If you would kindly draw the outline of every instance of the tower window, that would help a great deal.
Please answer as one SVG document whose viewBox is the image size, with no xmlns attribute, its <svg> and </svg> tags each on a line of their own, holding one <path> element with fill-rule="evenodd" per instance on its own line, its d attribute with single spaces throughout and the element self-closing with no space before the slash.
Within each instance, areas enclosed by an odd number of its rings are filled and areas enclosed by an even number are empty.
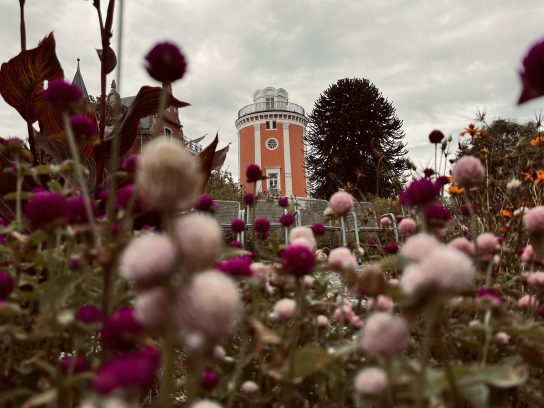
<svg viewBox="0 0 544 408">
<path fill-rule="evenodd" d="M 278 145 L 279 144 L 277 139 L 273 138 L 269 138 L 266 142 L 266 146 L 269 150 L 273 150 L 277 149 Z"/>
<path fill-rule="evenodd" d="M 164 127 L 164 135 L 167 136 L 172 136 L 172 130 L 170 128 Z"/>
<path fill-rule="evenodd" d="M 274 120 L 268 120 L 270 121 L 266 121 L 266 129 L 268 130 L 277 129 L 276 125 L 276 121 Z"/>
<path fill-rule="evenodd" d="M 279 195 L 281 191 L 280 176 L 280 172 L 279 168 L 274 168 L 276 169 L 267 169 L 267 174 L 268 190 L 269 194 L 274 195 L 272 196 L 277 196 Z"/>
</svg>

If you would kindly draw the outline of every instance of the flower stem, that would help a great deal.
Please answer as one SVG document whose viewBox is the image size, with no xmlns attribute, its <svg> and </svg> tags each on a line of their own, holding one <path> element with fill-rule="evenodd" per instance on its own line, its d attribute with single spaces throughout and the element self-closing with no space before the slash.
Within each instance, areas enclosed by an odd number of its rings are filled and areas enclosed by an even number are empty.
<svg viewBox="0 0 544 408">
<path fill-rule="evenodd" d="M 163 362 L 162 378 L 160 392 L 160 402 L 162 408 L 169 408 L 173 407 L 172 401 L 171 397 L 174 391 L 174 373 L 175 351 L 175 337 L 174 326 L 170 324 L 166 324 L 163 342 L 163 350 L 161 358 Z M 171 315 L 171 308 L 170 306 L 168 314 Z"/>
<path fill-rule="evenodd" d="M 487 309 L 484 319 L 484 328 L 485 332 L 484 335 L 485 337 L 483 350 L 482 355 L 481 365 L 485 365 L 486 363 L 489 349 L 491 334 L 490 320 L 491 316 L 491 309 Z"/>
<path fill-rule="evenodd" d="M 23 177 L 21 173 L 20 162 L 18 158 L 16 158 L 16 172 L 17 176 L 16 193 L 16 228 L 20 230 L 22 229 L 22 191 Z"/>
</svg>

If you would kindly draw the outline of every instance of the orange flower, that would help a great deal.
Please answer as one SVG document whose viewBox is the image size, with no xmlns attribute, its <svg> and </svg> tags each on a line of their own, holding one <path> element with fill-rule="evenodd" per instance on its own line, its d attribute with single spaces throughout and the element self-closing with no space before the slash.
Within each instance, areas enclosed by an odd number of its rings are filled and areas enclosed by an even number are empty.
<svg viewBox="0 0 544 408">
<path fill-rule="evenodd" d="M 537 136 L 530 141 L 530 145 L 535 146 L 544 146 L 544 136 Z"/>
<path fill-rule="evenodd" d="M 536 175 L 533 182 L 535 186 L 539 184 L 540 182 L 544 180 L 544 170 L 537 170 L 536 173 Z"/>
<path fill-rule="evenodd" d="M 500 214 L 502 216 L 506 218 L 512 218 L 512 214 L 509 210 L 505 209 L 503 209 Z"/>
<path fill-rule="evenodd" d="M 472 138 L 474 141 L 475 136 L 478 135 L 482 135 L 482 131 L 478 128 L 472 123 L 470 123 L 466 129 L 465 129 L 461 132 L 460 133 L 461 136 L 466 136 L 464 135 L 468 134 L 473 137 Z"/>
<path fill-rule="evenodd" d="M 462 188 L 455 186 L 450 186 L 448 189 L 448 193 L 451 195 L 455 196 L 456 195 L 460 195 L 464 193 L 464 188 Z"/>
</svg>

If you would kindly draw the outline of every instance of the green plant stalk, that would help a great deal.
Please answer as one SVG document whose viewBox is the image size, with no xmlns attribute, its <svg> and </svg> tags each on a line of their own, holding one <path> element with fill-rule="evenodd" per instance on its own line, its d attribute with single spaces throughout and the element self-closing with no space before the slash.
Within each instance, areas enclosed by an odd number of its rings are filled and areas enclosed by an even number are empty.
<svg viewBox="0 0 544 408">
<path fill-rule="evenodd" d="M 163 341 L 163 349 L 161 359 L 163 362 L 163 366 L 160 393 L 160 403 L 162 408 L 169 408 L 173 407 L 172 396 L 174 392 L 174 373 L 175 351 L 175 327 L 171 324 L 165 324 L 165 331 Z M 168 305 L 168 314 L 170 318 L 172 316 L 170 304 L 169 307 Z M 170 319 L 166 321 L 170 322 Z"/>
<path fill-rule="evenodd" d="M 295 388 L 294 381 L 295 359 L 296 350 L 298 346 L 299 337 L 303 327 L 304 309 L 304 289 L 300 279 L 297 279 L 295 292 L 296 300 L 296 307 L 295 326 L 292 335 L 289 347 L 289 358 L 287 400 L 286 402 L 288 407 L 295 407 Z"/>
<path fill-rule="evenodd" d="M 484 336 L 484 348 L 483 346 L 481 365 L 485 365 L 486 364 L 488 355 L 491 337 L 491 331 L 490 322 L 491 314 L 491 310 L 492 309 L 488 308 L 485 315 L 484 320 L 484 331 L 485 329 Z"/>
<path fill-rule="evenodd" d="M 426 370 L 428 362 L 430 355 L 430 349 L 432 337 L 432 330 L 435 318 L 435 308 L 438 306 L 435 304 L 431 304 L 428 313 L 424 337 L 422 353 L 420 358 L 421 362 L 421 366 L 419 376 L 418 391 L 416 401 L 416 406 L 419 408 L 423 406 L 427 379 L 426 378 Z"/>
<path fill-rule="evenodd" d="M 17 156 L 16 161 L 17 182 L 16 185 L 16 228 L 20 230 L 22 229 L 22 186 L 24 178 L 21 173 L 20 164 L 19 158 Z"/>
<path fill-rule="evenodd" d="M 392 363 L 391 358 L 387 357 L 384 360 L 384 365 L 387 377 L 387 398 L 389 408 L 394 406 L 394 391 L 393 384 L 394 386 L 393 376 Z"/>
<path fill-rule="evenodd" d="M 250 339 L 249 333 L 246 329 L 245 322 L 241 332 L 241 343 L 237 359 L 236 360 L 236 364 L 231 384 L 232 384 L 232 388 L 229 393 L 229 396 L 226 407 L 228 408 L 232 408 L 234 405 L 237 393 L 239 386 L 240 378 L 241 378 L 246 360 L 246 356 L 249 348 L 250 343 L 249 339 Z"/>
<path fill-rule="evenodd" d="M 86 215 L 96 244 L 100 243 L 100 237 L 98 233 L 94 216 L 91 205 L 91 202 L 88 188 L 85 181 L 81 168 L 82 166 L 80 157 L 68 114 L 66 111 L 63 115 L 64 126 L 66 130 L 70 150 L 75 163 L 76 176 L 82 192 Z"/>
</svg>

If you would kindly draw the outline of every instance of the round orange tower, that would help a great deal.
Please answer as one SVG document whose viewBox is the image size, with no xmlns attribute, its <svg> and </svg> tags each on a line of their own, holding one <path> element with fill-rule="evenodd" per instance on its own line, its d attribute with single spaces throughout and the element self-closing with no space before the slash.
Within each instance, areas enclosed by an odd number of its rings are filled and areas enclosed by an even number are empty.
<svg viewBox="0 0 544 408">
<path fill-rule="evenodd" d="M 254 192 L 254 185 L 245 183 L 245 170 L 249 164 L 256 163 L 263 169 L 263 173 L 268 177 L 265 181 L 257 183 L 257 192 L 267 191 L 275 195 L 298 197 L 302 198 L 307 197 L 307 182 L 304 161 L 305 148 L 303 140 L 308 120 L 302 107 L 288 101 L 288 94 L 286 90 L 279 88 L 268 87 L 254 92 L 253 103 L 240 109 L 236 123 L 238 131 L 239 151 L 239 172 L 242 184 L 248 192 Z"/>
</svg>

